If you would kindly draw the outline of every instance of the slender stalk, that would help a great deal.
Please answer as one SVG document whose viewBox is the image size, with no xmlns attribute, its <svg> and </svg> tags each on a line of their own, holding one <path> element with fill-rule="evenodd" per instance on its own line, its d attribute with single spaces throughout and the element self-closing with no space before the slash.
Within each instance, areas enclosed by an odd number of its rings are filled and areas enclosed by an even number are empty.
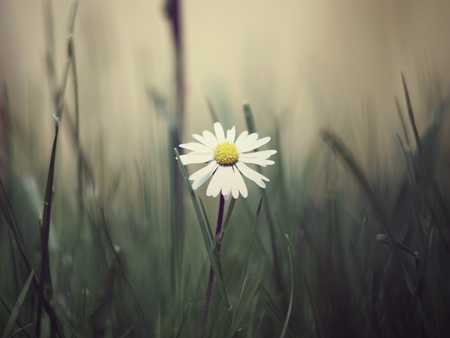
<svg viewBox="0 0 450 338">
<path fill-rule="evenodd" d="M 210 268 L 209 278 L 205 300 L 203 315 L 202 320 L 201 333 L 201 337 L 205 337 L 206 329 L 209 308 L 212 292 L 214 277 L 214 271 L 212 265 Z M 215 246 L 218 252 L 220 252 L 221 240 L 220 233 L 221 235 L 222 228 L 225 200 L 222 194 L 220 194 L 220 201 L 218 215 L 216 230 L 215 235 Z"/>
<path fill-rule="evenodd" d="M 171 26 L 175 58 L 175 115 L 174 122 L 171 126 L 171 145 L 174 149 L 181 143 L 184 121 L 185 99 L 185 82 L 183 40 L 181 0 L 167 0 L 165 6 L 165 12 L 170 21 Z M 179 269 L 181 263 L 184 244 L 185 231 L 183 222 L 184 218 L 183 191 L 183 179 L 180 172 L 176 170 L 176 165 L 171 168 L 173 174 L 172 191 L 173 204 L 172 221 L 172 246 L 174 249 L 171 259 L 172 281 L 172 287 L 175 288 L 175 281 L 177 280 L 176 273 Z"/>
</svg>

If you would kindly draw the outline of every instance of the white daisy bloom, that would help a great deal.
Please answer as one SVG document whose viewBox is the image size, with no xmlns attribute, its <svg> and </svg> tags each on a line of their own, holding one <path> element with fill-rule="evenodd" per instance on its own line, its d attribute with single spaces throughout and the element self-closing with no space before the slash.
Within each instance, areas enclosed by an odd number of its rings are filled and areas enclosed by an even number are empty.
<svg viewBox="0 0 450 338">
<path fill-rule="evenodd" d="M 242 175 L 253 181 L 262 188 L 266 187 L 264 181 L 269 181 L 269 179 L 259 173 L 248 167 L 246 163 L 255 164 L 264 167 L 275 163 L 268 158 L 277 152 L 276 150 L 266 150 L 254 152 L 254 150 L 264 145 L 270 141 L 270 137 L 265 137 L 259 140 L 257 133 L 249 134 L 247 130 L 243 132 L 236 138 L 235 126 L 225 133 L 221 124 L 217 121 L 214 125 L 215 135 L 209 131 L 203 131 L 203 135 L 194 134 L 193 137 L 199 142 L 191 142 L 179 146 L 192 152 L 180 156 L 181 162 L 185 165 L 197 163 L 205 163 L 206 166 L 192 174 L 188 179 L 193 180 L 192 187 L 195 190 L 212 177 L 207 189 L 207 196 L 211 196 L 215 197 L 221 192 L 226 200 L 232 195 L 236 199 L 241 194 L 244 198 L 248 196 L 248 191 Z"/>
</svg>

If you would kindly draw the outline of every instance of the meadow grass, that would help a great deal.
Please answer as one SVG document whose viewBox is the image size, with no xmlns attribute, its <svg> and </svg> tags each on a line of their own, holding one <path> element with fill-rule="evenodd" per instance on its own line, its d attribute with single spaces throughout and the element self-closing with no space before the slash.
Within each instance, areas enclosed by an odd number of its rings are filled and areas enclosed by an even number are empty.
<svg viewBox="0 0 450 338">
<path fill-rule="evenodd" d="M 201 337 L 366 337 L 448 337 L 450 333 L 450 264 L 450 225 L 448 173 L 442 172 L 439 142 L 447 101 L 438 102 L 430 127 L 419 136 L 405 80 L 406 114 L 397 104 L 403 132 L 390 148 L 398 150 L 383 163 L 378 157 L 373 132 L 364 140 L 351 130 L 325 130 L 320 133 L 321 141 L 306 159 L 298 173 L 286 158 L 281 141 L 283 121 L 274 121 L 271 128 L 260 132 L 272 136 L 271 148 L 278 150 L 274 166 L 263 173 L 272 180 L 264 191 L 249 184 L 249 197 L 225 202 L 219 251 L 213 228 L 217 218 L 219 199 L 206 198 L 202 189 L 192 191 L 185 167 L 179 166 L 175 127 L 171 120 L 170 104 L 156 94 L 151 95 L 158 111 L 168 108 L 166 146 L 158 150 L 159 162 L 146 158 L 132 165 L 132 173 L 110 173 L 107 165 L 86 155 L 80 139 L 76 58 L 72 35 L 76 9 L 75 5 L 69 24 L 67 61 L 60 84 L 50 76 L 54 103 L 54 141 L 48 144 L 49 160 L 30 151 L 18 120 L 9 125 L 8 142 L 16 145 L 14 152 L 6 149 L 3 162 L 7 164 L 0 186 L 0 246 L 1 268 L 0 293 L 0 333 L 5 337 Z M 61 173 L 58 158 L 62 151 L 57 140 L 62 132 L 74 140 L 77 169 L 73 178 Z M 202 325 L 210 265 L 215 273 L 207 320 Z M 246 103 L 243 108 L 248 130 L 258 132 L 258 116 Z M 21 158 L 32 158 L 34 171 L 28 176 L 16 169 Z M 73 90 L 74 107 L 68 107 L 64 99 L 67 88 Z M 6 90 L 3 96 L 4 111 L 14 119 Z M 210 119 L 216 121 L 220 118 L 210 100 Z M 55 68 L 49 56 L 49 69 Z M 69 129 L 60 128 L 66 122 Z"/>
</svg>

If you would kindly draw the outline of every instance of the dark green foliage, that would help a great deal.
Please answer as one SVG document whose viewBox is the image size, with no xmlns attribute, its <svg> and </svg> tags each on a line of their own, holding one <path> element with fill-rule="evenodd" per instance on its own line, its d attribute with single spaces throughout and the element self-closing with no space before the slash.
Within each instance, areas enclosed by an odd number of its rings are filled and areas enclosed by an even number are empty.
<svg viewBox="0 0 450 338">
<path fill-rule="evenodd" d="M 8 152 L 8 181 L 0 180 L 0 332 L 3 336 L 46 337 L 200 337 L 205 294 L 210 265 L 215 275 L 206 331 L 208 337 L 450 337 L 450 214 L 449 187 L 440 166 L 442 123 L 449 101 L 438 102 L 433 120 L 424 134 L 419 135 L 405 79 L 406 116 L 396 102 L 404 133 L 392 147 L 400 155 L 386 159 L 397 171 L 381 167 L 372 133 L 366 141 L 370 154 L 357 153 L 357 148 L 339 131 L 322 131 L 321 140 L 298 173 L 286 160 L 286 151 L 281 147 L 282 123 L 274 121 L 272 130 L 258 130 L 259 114 L 253 114 L 249 104 L 243 105 L 248 131 L 272 135 L 271 148 L 278 150 L 275 166 L 263 172 L 272 180 L 264 191 L 249 184 L 249 197 L 225 202 L 226 214 L 220 239 L 221 251 L 216 248 L 210 221 L 217 216 L 217 201 L 192 190 L 185 167 L 180 166 L 178 150 L 172 151 L 181 126 L 174 126 L 174 115 L 166 99 L 152 91 L 155 107 L 166 117 L 168 147 L 158 150 L 158 162 L 146 157 L 135 166 L 133 174 L 112 172 L 100 159 L 90 159 L 83 150 L 78 121 L 69 132 L 76 145 L 73 155 L 77 163 L 77 178 L 60 173 L 57 156 L 62 150 L 57 142 L 68 130 L 61 127 L 71 117 L 64 111 L 66 86 L 71 77 L 75 100 L 75 121 L 79 120 L 74 44 L 70 33 L 68 39 L 68 59 L 61 84 L 52 88 L 56 121 L 56 133 L 46 152 L 52 156 L 36 161 L 33 184 L 16 169 L 16 158 Z M 28 136 L 11 131 L 11 141 Z M 214 122 L 219 117 L 212 104 L 208 102 Z M 19 150 L 25 157 L 33 155 L 24 147 Z M 73 29 L 76 4 L 69 25 Z M 75 191 L 68 183 L 75 180 L 77 185 Z M 49 74 L 54 67 L 49 57 Z M 180 172 L 184 182 L 175 178 Z"/>
</svg>

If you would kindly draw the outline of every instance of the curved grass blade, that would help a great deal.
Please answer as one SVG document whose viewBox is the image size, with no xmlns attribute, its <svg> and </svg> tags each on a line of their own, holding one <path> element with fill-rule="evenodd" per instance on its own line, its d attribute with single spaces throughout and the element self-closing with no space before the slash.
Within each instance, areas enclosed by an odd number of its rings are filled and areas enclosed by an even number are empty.
<svg viewBox="0 0 450 338">
<path fill-rule="evenodd" d="M 284 328 L 285 320 L 283 316 L 280 312 L 275 302 L 267 290 L 263 285 L 259 285 L 259 300 L 262 306 L 263 306 L 267 313 L 274 323 L 277 326 L 281 329 Z M 287 332 L 290 338 L 295 336 L 288 327 Z"/>
<path fill-rule="evenodd" d="M 245 299 L 239 300 L 238 305 L 235 310 L 230 328 L 226 337 L 229 338 L 235 337 L 236 334 L 246 327 L 251 327 L 248 323 L 243 325 L 241 323 L 242 318 L 247 314 L 251 316 L 255 311 L 255 307 L 258 300 L 257 294 L 260 286 L 264 277 L 264 273 L 266 266 L 265 262 L 262 262 L 258 272 L 255 276 L 250 279 L 252 285 L 248 288 L 247 288 L 245 293 L 246 295 Z M 250 313 L 243 311 L 243 308 L 246 306 L 250 308 Z M 247 276 L 244 276 L 244 281 L 247 281 Z"/>
<path fill-rule="evenodd" d="M 224 283 L 216 246 L 209 234 L 204 220 L 202 214 L 202 212 L 197 199 L 194 191 L 189 181 L 188 176 L 186 169 L 182 163 L 180 157 L 178 150 L 174 148 L 175 153 L 178 163 L 180 169 L 184 180 L 187 187 L 187 190 L 191 198 L 194 208 L 200 227 L 206 249 L 211 265 L 213 268 L 215 276 L 221 295 L 224 300 L 226 304 L 228 309 L 232 308 L 230 300 Z"/>
<path fill-rule="evenodd" d="M 282 262 L 281 255 L 277 246 L 277 240 L 281 240 L 281 233 L 275 233 L 274 221 L 269 207 L 265 207 L 265 215 L 267 220 L 270 236 L 269 235 L 273 258 L 274 278 L 275 283 L 278 293 L 284 294 L 284 287 L 283 282 L 281 278 L 282 274 L 281 270 Z M 249 133 L 255 133 L 256 131 L 254 119 L 251 108 L 249 103 L 244 103 L 243 108 L 246 121 L 247 127 Z M 270 205 L 270 200 L 266 189 L 262 189 L 262 195 L 265 201 Z M 283 298 L 283 304 L 286 304 L 286 300 L 287 299 Z M 262 169 L 258 166 L 258 173 Z"/>
<path fill-rule="evenodd" d="M 10 316 L 2 337 L 7 338 L 9 335 L 12 329 L 20 310 L 20 309 L 27 294 L 32 281 L 34 275 L 34 271 L 31 271 L 31 272 L 25 283 L 13 309 Z"/>
<path fill-rule="evenodd" d="M 40 281 L 40 286 L 37 313 L 36 334 L 39 338 L 40 334 L 41 322 L 43 303 L 43 296 L 48 300 L 52 299 L 52 285 L 50 275 L 50 270 L 49 251 L 48 246 L 49 242 L 50 226 L 51 213 L 53 189 L 54 174 L 59 125 L 58 119 L 55 115 L 55 133 L 49 167 L 45 196 L 43 218 L 41 232 L 41 256 L 40 273 L 39 277 Z M 52 323 L 52 325 L 52 331 L 54 328 Z"/>
<path fill-rule="evenodd" d="M 112 253 L 114 254 L 115 260 L 117 262 L 123 278 L 129 290 L 133 300 L 136 309 L 138 313 L 141 317 L 143 324 L 145 325 L 149 322 L 146 317 L 139 302 L 135 292 L 126 274 L 118 253 L 115 249 L 108 229 L 104 210 L 103 208 L 102 213 L 102 223 L 105 234 L 110 248 Z M 147 328 L 148 332 L 151 331 Z"/>
<path fill-rule="evenodd" d="M 396 244 L 397 241 L 394 237 L 391 228 L 389 227 L 387 213 L 380 201 L 370 186 L 368 181 L 348 148 L 342 142 L 337 135 L 329 131 L 324 131 L 322 134 L 323 139 L 335 150 L 344 161 L 368 197 L 373 207 L 380 222 L 381 227 L 387 236 L 387 240 L 392 250 L 392 256 L 399 268 L 401 268 L 405 283 L 410 293 L 413 297 L 413 302 L 418 301 L 418 306 L 422 307 L 421 300 L 416 296 L 415 287 L 402 259 L 399 252 L 400 248 Z M 427 329 L 429 320 L 423 310 L 421 312 L 421 318 L 424 325 Z"/>
<path fill-rule="evenodd" d="M 210 112 L 212 118 L 214 123 L 219 121 L 217 113 L 210 99 L 208 98 L 207 97 L 207 101 Z"/>
<path fill-rule="evenodd" d="M 180 334 L 184 326 L 187 316 L 188 312 L 189 312 L 192 300 L 192 298 L 190 298 L 187 307 L 183 315 L 182 321 L 179 328 L 178 327 L 178 331 L 175 337 L 175 338 L 179 338 L 180 336 Z"/>
<path fill-rule="evenodd" d="M 23 236 L 16 217 L 11 203 L 5 186 L 3 182 L 0 177 L 0 210 L 4 217 L 7 223 L 17 245 L 20 253 L 27 267 L 28 271 L 32 272 L 31 271 L 31 266 L 28 252 L 24 244 Z"/>
<path fill-rule="evenodd" d="M 378 217 L 382 228 L 385 232 L 392 247 L 394 247 L 393 235 L 391 229 L 387 226 L 388 222 L 387 213 L 384 208 L 380 203 L 379 200 L 373 191 L 366 177 L 350 151 L 344 144 L 339 137 L 332 132 L 327 130 L 322 131 L 322 138 L 333 150 L 337 152 L 340 157 L 348 167 L 355 178 L 370 200 Z"/>
<path fill-rule="evenodd" d="M 286 237 L 288 241 L 288 248 L 287 246 L 289 260 L 290 270 L 290 277 L 291 287 L 289 304 L 285 322 L 282 333 L 280 337 L 280 338 L 284 338 L 287 330 L 292 309 L 293 300 L 294 284 L 294 272 L 292 258 L 291 250 L 290 245 L 289 238 L 286 234 Z"/>
</svg>

